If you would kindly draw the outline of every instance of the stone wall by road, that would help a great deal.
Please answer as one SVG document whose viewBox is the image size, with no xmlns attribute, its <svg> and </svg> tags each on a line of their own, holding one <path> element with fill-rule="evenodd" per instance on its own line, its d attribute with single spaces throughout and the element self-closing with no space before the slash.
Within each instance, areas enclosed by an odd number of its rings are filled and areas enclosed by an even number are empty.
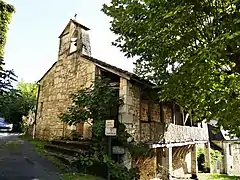
<svg viewBox="0 0 240 180">
<path fill-rule="evenodd" d="M 77 55 L 77 53 L 75 53 L 65 57 L 64 59 L 60 58 L 53 68 L 52 68 L 40 82 L 40 91 L 38 103 L 36 133 L 37 137 L 40 137 L 46 139 L 58 138 L 63 136 L 67 134 L 70 129 L 67 125 L 60 121 L 59 117 L 60 113 L 64 112 L 71 103 L 70 95 L 77 92 L 79 90 L 90 86 L 92 82 L 95 78 L 95 67 L 94 63 L 88 61 Z"/>
</svg>

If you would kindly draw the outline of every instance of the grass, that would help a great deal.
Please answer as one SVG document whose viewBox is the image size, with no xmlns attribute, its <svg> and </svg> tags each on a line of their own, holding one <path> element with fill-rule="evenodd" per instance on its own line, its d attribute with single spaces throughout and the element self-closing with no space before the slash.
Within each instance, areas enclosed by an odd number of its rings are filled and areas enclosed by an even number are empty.
<svg viewBox="0 0 240 180">
<path fill-rule="evenodd" d="M 215 174 L 203 173 L 199 173 L 198 178 L 199 176 L 199 180 L 240 180 L 240 177 L 232 176 L 228 176 L 224 174 Z"/>
<path fill-rule="evenodd" d="M 6 147 L 12 150 L 17 149 L 19 149 L 21 142 L 17 141 L 8 141 L 5 145 L 4 143 L 5 147 Z"/>
<path fill-rule="evenodd" d="M 100 178 L 90 175 L 78 173 L 66 173 L 61 176 L 65 179 L 63 180 L 102 180 L 104 179 Z"/>
</svg>

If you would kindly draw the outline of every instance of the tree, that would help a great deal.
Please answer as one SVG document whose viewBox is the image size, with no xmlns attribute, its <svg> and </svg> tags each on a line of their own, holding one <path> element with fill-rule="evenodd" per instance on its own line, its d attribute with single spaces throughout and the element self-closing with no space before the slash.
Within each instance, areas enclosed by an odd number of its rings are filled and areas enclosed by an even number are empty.
<svg viewBox="0 0 240 180">
<path fill-rule="evenodd" d="M 0 98 L 0 117 L 4 117 L 9 123 L 13 123 L 16 131 L 20 131 L 22 126 L 22 117 L 28 115 L 30 111 L 33 112 L 35 111 L 37 96 L 37 87 L 35 83 L 26 83 L 22 81 L 18 83 L 17 88 L 18 89 L 13 89 L 9 90 L 1 95 Z"/>
<path fill-rule="evenodd" d="M 35 111 L 37 100 L 37 87 L 36 83 L 30 83 L 24 82 L 22 79 L 17 85 L 17 90 L 19 91 L 21 98 L 22 104 L 23 112 Z"/>
<path fill-rule="evenodd" d="M 155 83 L 156 87 L 159 91 L 159 98 L 163 101 L 174 101 L 185 108 L 186 111 L 191 111 L 194 119 L 200 121 L 205 119 L 208 120 L 214 119 L 218 120 L 218 125 L 229 130 L 234 134 L 240 135 L 240 70 L 240 14 L 239 10 L 240 4 L 240 0 L 184 0 L 180 1 L 172 0 L 112 0 L 110 5 L 103 5 L 103 10 L 108 16 L 112 17 L 111 25 L 111 29 L 118 37 L 113 44 L 121 49 L 127 57 L 136 57 L 136 73 L 141 76 Z"/>
<path fill-rule="evenodd" d="M 3 92 L 13 87 L 12 86 L 11 82 L 14 80 L 15 80 L 15 75 L 12 70 L 5 70 L 3 69 L 4 61 L 3 62 L 4 49 L 6 41 L 6 36 L 8 28 L 8 24 L 10 23 L 12 13 L 14 12 L 14 8 L 13 6 L 8 4 L 1 0 L 0 1 L 0 95 L 4 93 Z"/>
</svg>

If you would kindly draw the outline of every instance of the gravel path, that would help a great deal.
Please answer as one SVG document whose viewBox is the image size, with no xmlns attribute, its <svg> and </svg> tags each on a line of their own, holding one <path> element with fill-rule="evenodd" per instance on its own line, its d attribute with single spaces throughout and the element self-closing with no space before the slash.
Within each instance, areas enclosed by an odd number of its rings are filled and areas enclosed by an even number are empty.
<svg viewBox="0 0 240 180">
<path fill-rule="evenodd" d="M 4 133 L 6 134 L 0 134 L 0 180 L 61 180 L 58 170 L 46 159 L 39 154 L 39 153 L 35 151 L 34 146 L 28 142 L 24 141 L 19 138 L 17 134 L 10 134 Z"/>
</svg>

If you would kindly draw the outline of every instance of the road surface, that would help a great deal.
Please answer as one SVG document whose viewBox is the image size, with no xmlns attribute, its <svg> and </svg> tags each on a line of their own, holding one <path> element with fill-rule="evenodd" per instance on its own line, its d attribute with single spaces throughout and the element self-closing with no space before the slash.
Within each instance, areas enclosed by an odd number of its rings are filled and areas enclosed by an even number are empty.
<svg viewBox="0 0 240 180">
<path fill-rule="evenodd" d="M 28 142 L 20 139 L 17 134 L 0 133 L 0 180 L 61 180 L 60 176 L 57 169 L 46 159 L 36 152 L 34 146 Z"/>
</svg>

